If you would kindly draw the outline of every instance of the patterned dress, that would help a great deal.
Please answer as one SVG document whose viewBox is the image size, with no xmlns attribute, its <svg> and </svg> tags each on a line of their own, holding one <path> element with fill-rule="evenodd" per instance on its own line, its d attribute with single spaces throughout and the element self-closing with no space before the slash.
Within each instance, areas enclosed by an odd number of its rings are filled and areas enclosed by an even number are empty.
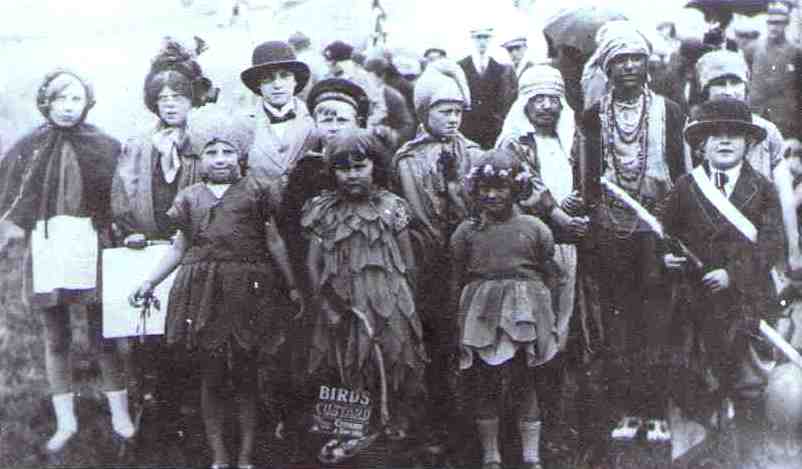
<svg viewBox="0 0 802 469">
<path fill-rule="evenodd" d="M 368 201 L 350 201 L 329 190 L 306 203 L 303 211 L 301 223 L 307 238 L 322 245 L 323 263 L 318 285 L 314 285 L 324 299 L 324 307 L 333 308 L 342 316 L 343 322 L 335 329 L 328 325 L 324 313 L 314 319 L 308 372 L 312 373 L 319 368 L 342 369 L 349 386 L 376 389 L 379 377 L 371 341 L 362 322 L 351 311 L 363 312 L 374 331 L 376 341 L 380 345 L 391 390 L 402 390 L 408 395 L 422 390 L 424 365 L 427 359 L 423 346 L 421 323 L 416 310 L 406 262 L 399 246 L 398 235 L 407 229 L 410 218 L 406 201 L 384 190 L 373 193 Z"/>
</svg>

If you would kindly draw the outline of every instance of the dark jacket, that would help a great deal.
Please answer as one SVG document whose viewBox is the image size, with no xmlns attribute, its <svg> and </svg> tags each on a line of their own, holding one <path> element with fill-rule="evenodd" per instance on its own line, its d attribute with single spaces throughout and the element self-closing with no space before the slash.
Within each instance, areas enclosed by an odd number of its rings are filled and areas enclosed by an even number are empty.
<svg viewBox="0 0 802 469">
<path fill-rule="evenodd" d="M 515 74 L 511 67 L 500 64 L 491 57 L 488 61 L 487 67 L 484 74 L 480 75 L 470 56 L 458 61 L 465 73 L 471 96 L 471 110 L 464 114 L 460 130 L 467 138 L 476 142 L 484 149 L 489 149 L 493 147 L 500 132 L 506 115 L 516 95 L 515 82 Z"/>
<path fill-rule="evenodd" d="M 689 372 L 679 374 L 675 384 L 678 405 L 689 411 L 698 406 L 690 397 L 706 391 L 714 391 L 704 377 L 711 374 L 720 385 L 719 393 L 729 395 L 737 384 L 740 367 L 748 352 L 749 336 L 757 333 L 758 321 L 762 318 L 769 319 L 777 310 L 777 297 L 770 278 L 770 268 L 784 255 L 784 234 L 779 200 L 773 185 L 745 161 L 729 200 L 757 227 L 757 242 L 753 243 L 725 218 L 703 194 L 691 175 L 682 176 L 660 206 L 658 215 L 667 233 L 680 239 L 703 263 L 702 271 L 673 274 L 675 288 L 671 337 L 679 353 L 674 360 L 675 365 Z M 731 282 L 727 289 L 714 293 L 700 283 L 702 276 L 717 269 L 725 269 Z M 658 249 L 659 256 L 669 251 L 665 245 Z M 687 389 L 697 389 L 689 394 Z"/>
</svg>

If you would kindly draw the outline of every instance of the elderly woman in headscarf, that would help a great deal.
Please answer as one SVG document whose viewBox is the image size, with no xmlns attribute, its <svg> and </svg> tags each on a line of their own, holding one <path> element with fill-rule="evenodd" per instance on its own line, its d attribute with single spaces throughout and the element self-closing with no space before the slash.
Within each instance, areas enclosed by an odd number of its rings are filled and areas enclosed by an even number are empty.
<svg viewBox="0 0 802 469">
<path fill-rule="evenodd" d="M 633 24 L 627 21 L 613 21 L 604 26 L 598 36 L 599 45 L 586 70 L 600 79 L 604 91 L 580 119 L 585 140 L 581 155 L 582 184 L 592 228 L 592 248 L 583 250 L 580 269 L 597 288 L 604 341 L 600 348 L 610 405 L 605 407 L 614 419 L 621 419 L 611 435 L 614 440 L 631 441 L 643 427 L 650 441 L 664 443 L 670 439 L 665 422 L 666 396 L 661 385 L 660 365 L 664 356 L 669 292 L 662 268 L 655 254 L 656 237 L 649 226 L 626 203 L 601 189 L 601 178 L 618 186 L 646 210 L 653 210 L 681 175 L 687 172 L 682 133 L 685 117 L 677 104 L 653 92 L 647 84 L 647 69 L 651 46 Z"/>
<path fill-rule="evenodd" d="M 113 173 L 121 150 L 120 142 L 84 120 L 96 101 L 90 84 L 72 71 L 59 69 L 48 74 L 38 90 L 37 107 L 47 121 L 24 136 L 11 148 L 0 166 L 0 222 L 8 220 L 25 230 L 28 247 L 24 271 L 31 306 L 43 319 L 45 342 L 45 363 L 56 419 L 56 430 L 44 447 L 50 453 L 59 453 L 78 431 L 70 362 L 71 332 L 71 305 L 85 305 L 94 340 L 100 340 L 99 361 L 103 384 L 109 403 L 114 434 L 121 442 L 132 438 L 135 431 L 128 409 L 128 400 L 121 366 L 114 342 L 101 340 L 99 274 L 101 248 L 110 246 L 111 233 L 110 193 Z"/>
<path fill-rule="evenodd" d="M 557 242 L 555 260 L 565 276 L 552 294 L 555 300 L 560 349 L 564 349 L 567 341 L 569 323 L 573 311 L 577 258 L 575 242 L 587 233 L 587 218 L 567 214 L 569 205 L 576 200 L 572 155 L 575 129 L 574 113 L 565 100 L 565 85 L 559 70 L 547 65 L 536 65 L 525 70 L 519 79 L 518 96 L 506 118 L 496 147 L 509 150 L 532 176 L 534 190 L 532 196 L 518 204 L 524 212 L 541 218 L 547 222 L 555 233 Z"/>
<path fill-rule="evenodd" d="M 464 73 L 457 63 L 446 59 L 440 59 L 429 64 L 416 83 L 414 93 L 415 109 L 420 125 L 416 137 L 401 147 L 393 159 L 395 191 L 409 202 L 413 218 L 410 227 L 419 274 L 417 282 L 417 302 L 424 326 L 424 337 L 432 362 L 427 370 L 427 380 L 433 392 L 431 421 L 437 426 L 453 420 L 453 390 L 443 385 L 444 377 L 453 376 L 449 356 L 456 348 L 454 312 L 449 309 L 448 289 L 443 287 L 442 281 L 450 276 L 450 261 L 447 248 L 451 234 L 468 215 L 468 198 L 463 189 L 462 181 L 474 161 L 482 154 L 482 149 L 459 132 L 464 109 L 470 105 L 470 93 Z M 439 432 L 446 428 L 434 429 Z"/>
</svg>

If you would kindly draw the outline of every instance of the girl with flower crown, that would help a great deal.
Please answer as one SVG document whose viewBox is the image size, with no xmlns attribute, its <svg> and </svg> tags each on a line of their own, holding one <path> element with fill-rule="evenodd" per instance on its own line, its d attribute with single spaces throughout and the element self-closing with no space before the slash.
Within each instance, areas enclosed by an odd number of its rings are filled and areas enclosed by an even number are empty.
<svg viewBox="0 0 802 469">
<path fill-rule="evenodd" d="M 475 419 L 482 449 L 483 469 L 498 469 L 502 466 L 498 439 L 500 408 L 503 394 L 514 392 L 523 452 L 524 468 L 540 468 L 539 446 L 541 423 L 536 390 L 541 383 L 536 367 L 552 360 L 559 347 L 556 317 L 553 311 L 550 287 L 559 277 L 559 270 L 553 260 L 555 247 L 552 233 L 537 217 L 521 214 L 515 203 L 531 193 L 531 176 L 522 170 L 515 158 L 505 150 L 494 150 L 486 153 L 471 169 L 466 178 L 466 189 L 473 199 L 479 213 L 477 218 L 464 221 L 457 229 L 451 239 L 453 269 L 452 280 L 452 295 L 458 307 L 460 366 L 475 409 Z"/>
<path fill-rule="evenodd" d="M 158 284 L 180 265 L 170 292 L 166 324 L 167 345 L 179 345 L 198 354 L 201 378 L 201 406 L 207 438 L 213 457 L 213 468 L 229 467 L 229 457 L 223 433 L 226 401 L 233 397 L 238 405 L 240 446 L 236 468 L 251 468 L 255 436 L 258 387 L 257 359 L 260 349 L 273 354 L 282 341 L 281 328 L 277 326 L 279 307 L 277 288 L 280 283 L 273 272 L 280 272 L 290 289 L 290 298 L 299 299 L 284 243 L 277 230 L 272 213 L 275 206 L 266 181 L 250 174 L 244 175 L 246 155 L 253 138 L 252 128 L 244 120 L 239 122 L 223 109 L 207 106 L 189 114 L 187 129 L 192 143 L 201 159 L 204 180 L 180 191 L 168 213 L 178 230 L 171 248 L 155 269 L 129 299 L 133 307 L 139 306 Z"/>
</svg>

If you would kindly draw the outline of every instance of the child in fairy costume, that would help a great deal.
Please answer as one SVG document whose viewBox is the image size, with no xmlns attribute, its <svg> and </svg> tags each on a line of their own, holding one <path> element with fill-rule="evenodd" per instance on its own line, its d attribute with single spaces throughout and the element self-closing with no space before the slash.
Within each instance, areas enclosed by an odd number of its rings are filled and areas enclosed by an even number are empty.
<svg viewBox="0 0 802 469">
<path fill-rule="evenodd" d="M 521 436 L 524 468 L 540 468 L 539 445 L 541 425 L 536 389 L 543 387 L 536 367 L 552 359 L 559 348 L 556 317 L 553 311 L 550 287 L 559 277 L 559 270 L 553 260 L 555 247 L 552 234 L 545 224 L 535 217 L 521 214 L 514 203 L 530 194 L 530 175 L 524 172 L 513 156 L 505 150 L 492 150 L 484 155 L 472 168 L 466 177 L 466 189 L 476 203 L 479 217 L 464 221 L 451 238 L 453 265 L 452 289 L 454 300 L 459 299 L 460 368 L 463 372 L 465 387 L 474 405 L 476 423 L 482 450 L 482 469 L 498 469 L 502 466 L 498 439 L 501 396 L 508 392 L 517 392 L 512 401 L 518 404 L 518 427 Z"/>
<path fill-rule="evenodd" d="M 404 200 L 383 188 L 386 183 L 383 148 L 377 139 L 362 129 L 353 129 L 337 135 L 328 144 L 325 152 L 336 191 L 326 191 L 305 204 L 301 224 L 310 242 L 307 258 L 307 266 L 314 295 L 315 313 L 309 346 L 308 374 L 339 374 L 345 386 L 369 391 L 375 403 L 379 400 L 380 372 L 376 364 L 375 349 L 358 314 L 364 315 L 374 331 L 374 339 L 380 346 L 388 383 L 392 435 L 403 436 L 408 432 L 413 406 L 420 404 L 424 389 L 423 376 L 426 357 L 422 341 L 421 323 L 415 307 L 413 290 L 415 269 L 408 227 L 410 218 L 408 205 Z"/>
<path fill-rule="evenodd" d="M 231 467 L 223 433 L 226 401 L 234 397 L 238 405 L 240 448 L 236 461 L 239 468 L 253 467 L 251 458 L 255 440 L 258 387 L 257 362 L 259 349 L 275 350 L 281 343 L 280 328 L 276 326 L 279 300 L 277 272 L 281 272 L 295 302 L 299 299 L 283 240 L 279 235 L 272 214 L 275 205 L 264 177 L 244 173 L 247 152 L 253 138 L 253 132 L 247 123 L 238 122 L 231 113 L 210 105 L 190 113 L 187 128 L 195 152 L 201 156 L 203 181 L 180 190 L 168 214 L 178 228 L 172 247 L 154 270 L 128 300 L 137 307 L 162 280 L 180 265 L 170 293 L 166 325 L 166 336 L 169 344 L 180 344 L 198 353 L 201 370 L 201 403 L 205 429 L 213 460 L 212 468 Z"/>
</svg>

